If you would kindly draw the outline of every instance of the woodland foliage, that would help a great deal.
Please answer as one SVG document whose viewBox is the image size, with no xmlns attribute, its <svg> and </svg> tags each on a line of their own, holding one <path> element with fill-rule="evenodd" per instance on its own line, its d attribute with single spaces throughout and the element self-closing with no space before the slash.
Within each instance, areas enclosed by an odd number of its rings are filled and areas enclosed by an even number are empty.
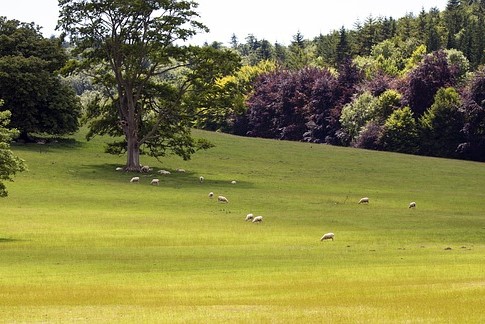
<svg viewBox="0 0 485 324">
<path fill-rule="evenodd" d="M 127 153 L 126 170 L 140 170 L 140 154 L 146 153 L 159 158 L 173 152 L 187 160 L 197 149 L 211 146 L 191 138 L 190 128 L 195 127 L 249 136 L 357 147 L 362 148 L 485 161 L 485 2 L 450 0 L 445 10 L 432 9 L 398 18 L 370 16 L 362 22 L 357 21 L 352 29 L 341 28 L 309 40 L 298 31 L 287 46 L 250 35 L 241 43 L 234 34 L 228 47 L 219 42 L 197 46 L 184 45 L 197 32 L 207 30 L 196 11 L 197 3 L 192 1 L 87 1 L 59 0 L 61 12 L 58 26 L 69 35 L 68 51 L 62 50 L 60 39 L 43 39 L 34 25 L 0 19 L 0 96 L 5 98 L 4 110 L 12 111 L 12 125 L 25 134 L 36 132 L 63 134 L 77 130 L 81 110 L 75 94 L 83 99 L 82 121 L 90 126 L 89 136 L 108 135 L 121 139 L 110 144 L 107 150 L 114 154 Z M 59 78 L 59 70 L 69 75 L 64 79 Z"/>
<path fill-rule="evenodd" d="M 273 61 L 277 66 L 276 70 L 261 73 L 246 91 L 246 111 L 231 117 L 237 121 L 244 121 L 244 127 L 223 130 L 241 135 L 341 145 L 417 154 L 485 161 L 485 78 L 484 74 L 485 52 L 484 24 L 485 8 L 483 1 L 449 1 L 444 12 L 432 7 L 427 13 L 423 9 L 417 16 L 411 13 L 396 20 L 391 17 L 370 17 L 363 22 L 357 22 L 352 30 L 345 28 L 308 40 L 298 31 L 289 46 L 273 45 L 249 35 L 246 43 L 239 43 L 234 35 L 231 41 L 231 48 L 239 53 L 246 64 L 257 64 L 260 60 Z"/>
</svg>

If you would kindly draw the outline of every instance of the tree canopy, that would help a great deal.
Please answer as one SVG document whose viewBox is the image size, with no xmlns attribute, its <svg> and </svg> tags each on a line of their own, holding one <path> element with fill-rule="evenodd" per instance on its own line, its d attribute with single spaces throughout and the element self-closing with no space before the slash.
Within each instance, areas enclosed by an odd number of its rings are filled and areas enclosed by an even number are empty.
<svg viewBox="0 0 485 324">
<path fill-rule="evenodd" d="M 88 115 L 91 119 L 90 136 L 96 134 L 123 135 L 124 141 L 111 144 L 109 151 L 118 153 L 127 151 L 126 170 L 140 170 L 140 153 L 145 147 L 149 154 L 157 157 L 172 152 L 187 160 L 197 147 L 197 143 L 190 135 L 190 126 L 195 115 L 196 99 L 204 100 L 203 96 L 217 91 L 215 80 L 231 72 L 240 65 L 238 56 L 227 50 L 223 51 L 210 47 L 197 47 L 180 45 L 198 32 L 208 29 L 197 20 L 196 3 L 191 1 L 153 1 L 93 0 L 89 1 L 59 0 L 60 16 L 58 27 L 66 33 L 75 46 L 75 52 L 81 59 L 75 67 L 92 75 L 96 84 L 103 86 L 102 99 L 91 104 Z M 189 93 L 198 93 L 202 96 L 192 96 L 186 101 Z"/>
<path fill-rule="evenodd" d="M 27 139 L 29 134 L 36 133 L 43 133 L 55 135 L 62 135 L 74 132 L 79 128 L 80 104 L 71 86 L 61 80 L 57 73 L 63 66 L 67 60 L 67 55 L 57 39 L 45 39 L 35 25 L 22 23 L 15 20 L 9 20 L 0 16 L 0 96 L 5 102 L 2 109 L 11 111 L 11 125 L 19 130 L 23 138 Z"/>
</svg>

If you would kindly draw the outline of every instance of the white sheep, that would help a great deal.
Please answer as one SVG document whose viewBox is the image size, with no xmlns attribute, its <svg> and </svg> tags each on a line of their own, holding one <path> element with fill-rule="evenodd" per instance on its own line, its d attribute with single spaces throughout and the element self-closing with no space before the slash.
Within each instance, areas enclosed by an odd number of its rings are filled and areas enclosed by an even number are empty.
<svg viewBox="0 0 485 324">
<path fill-rule="evenodd" d="M 252 223 L 259 223 L 263 221 L 263 216 L 257 216 L 253 218 Z"/>
<path fill-rule="evenodd" d="M 122 171 L 123 169 L 123 167 L 118 167 L 117 166 L 116 171 Z"/>
<path fill-rule="evenodd" d="M 165 170 L 159 170 L 158 173 L 162 175 L 170 175 L 171 173 L 169 171 Z"/>
<path fill-rule="evenodd" d="M 230 184 L 234 184 L 238 183 L 234 180 L 230 182 L 232 183 Z"/>
<path fill-rule="evenodd" d="M 247 214 L 247 215 L 245 219 L 245 221 L 252 220 L 254 217 L 255 216 L 251 213 Z"/>
<path fill-rule="evenodd" d="M 153 179 L 152 179 L 150 184 L 153 185 L 159 185 L 159 179 L 155 178 Z"/>
<path fill-rule="evenodd" d="M 334 235 L 335 237 L 334 233 L 327 233 L 325 234 L 324 234 L 320 240 L 320 241 L 327 240 L 331 239 L 333 242 L 334 238 Z"/>
<path fill-rule="evenodd" d="M 209 198 L 213 198 L 214 197 L 214 193 L 212 192 L 211 191 L 208 195 Z"/>
<path fill-rule="evenodd" d="M 151 170 L 153 169 L 148 166 L 141 166 L 141 167 L 140 171 L 146 173 L 151 172 L 149 171 L 153 171 Z"/>
<path fill-rule="evenodd" d="M 222 196 L 218 196 L 218 201 L 224 203 L 228 203 L 228 199 L 226 197 Z"/>
<path fill-rule="evenodd" d="M 175 170 L 180 173 L 185 173 L 186 172 L 185 169 L 179 168 Z"/>
<path fill-rule="evenodd" d="M 415 208 L 416 206 L 416 202 L 412 202 L 409 204 L 409 208 Z"/>
<path fill-rule="evenodd" d="M 139 182 L 140 181 L 140 177 L 132 177 L 130 181 L 132 183 Z"/>
<path fill-rule="evenodd" d="M 202 176 L 199 177 L 199 181 L 200 183 L 204 182 L 205 178 Z"/>
<path fill-rule="evenodd" d="M 369 203 L 369 199 L 368 197 L 364 197 L 359 200 L 359 204 L 364 203 Z"/>
</svg>

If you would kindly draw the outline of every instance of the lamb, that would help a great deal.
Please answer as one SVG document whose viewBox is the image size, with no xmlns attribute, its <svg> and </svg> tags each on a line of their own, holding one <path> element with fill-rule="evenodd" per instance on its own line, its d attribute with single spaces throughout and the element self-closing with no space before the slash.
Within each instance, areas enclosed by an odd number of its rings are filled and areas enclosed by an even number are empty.
<svg viewBox="0 0 485 324">
<path fill-rule="evenodd" d="M 199 181 L 200 183 L 204 182 L 205 178 L 202 176 L 199 177 Z"/>
<path fill-rule="evenodd" d="M 364 197 L 359 200 L 359 204 L 364 203 L 369 203 L 369 199 L 368 197 Z"/>
<path fill-rule="evenodd" d="M 263 216 L 257 216 L 253 218 L 252 223 L 259 223 L 263 221 Z"/>
<path fill-rule="evenodd" d="M 335 237 L 334 233 L 327 233 L 325 234 L 324 234 L 320 240 L 320 241 L 327 240 L 331 239 L 333 242 L 334 238 L 334 235 Z"/>
<path fill-rule="evenodd" d="M 415 208 L 416 206 L 416 202 L 412 202 L 409 204 L 409 208 Z"/>
<path fill-rule="evenodd" d="M 159 185 L 159 179 L 155 178 L 156 179 L 152 179 L 150 184 L 153 185 Z"/>
<path fill-rule="evenodd" d="M 247 214 L 247 215 L 245 219 L 245 221 L 252 220 L 254 217 L 255 216 L 251 213 Z"/>
<path fill-rule="evenodd" d="M 141 177 L 132 177 L 130 181 L 130 183 L 132 183 L 139 182 L 140 178 Z"/>
<path fill-rule="evenodd" d="M 218 201 L 224 203 L 228 203 L 228 199 L 226 197 L 222 196 L 218 196 Z"/>
<path fill-rule="evenodd" d="M 167 175 L 171 174 L 169 171 L 165 170 L 160 170 L 157 172 L 163 175 Z"/>
<path fill-rule="evenodd" d="M 230 182 L 232 183 L 230 184 L 234 184 L 238 183 L 234 180 Z"/>
<path fill-rule="evenodd" d="M 214 193 L 212 192 L 211 191 L 208 195 L 209 198 L 213 198 L 214 197 Z"/>
</svg>

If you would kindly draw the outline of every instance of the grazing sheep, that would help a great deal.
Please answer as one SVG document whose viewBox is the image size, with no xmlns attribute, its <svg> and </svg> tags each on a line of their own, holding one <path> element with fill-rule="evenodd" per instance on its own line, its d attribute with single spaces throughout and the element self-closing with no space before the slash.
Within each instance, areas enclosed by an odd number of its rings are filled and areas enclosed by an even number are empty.
<svg viewBox="0 0 485 324">
<path fill-rule="evenodd" d="M 158 173 L 163 175 L 167 175 L 171 174 L 169 171 L 165 170 L 159 170 Z"/>
<path fill-rule="evenodd" d="M 200 183 L 204 182 L 205 178 L 202 176 L 199 177 L 199 181 Z"/>
<path fill-rule="evenodd" d="M 224 203 L 228 203 L 228 199 L 226 197 L 222 196 L 218 196 L 218 201 Z"/>
<path fill-rule="evenodd" d="M 211 191 L 208 195 L 209 198 L 213 198 L 214 197 L 214 193 L 212 192 Z"/>
<path fill-rule="evenodd" d="M 263 216 L 257 216 L 253 218 L 252 223 L 259 223 L 263 221 Z"/>
<path fill-rule="evenodd" d="M 252 220 L 254 217 L 255 216 L 251 213 L 247 214 L 247 215 L 245 219 L 245 221 Z"/>
<path fill-rule="evenodd" d="M 157 178 L 153 179 L 152 179 L 150 184 L 153 185 L 159 185 L 159 179 L 155 179 Z"/>
<path fill-rule="evenodd" d="M 234 180 L 230 182 L 232 183 L 230 184 L 236 184 L 236 181 Z"/>
<path fill-rule="evenodd" d="M 130 181 L 132 183 L 139 182 L 140 181 L 140 177 L 132 177 Z"/>
<path fill-rule="evenodd" d="M 121 171 L 124 169 L 122 167 L 118 167 L 117 166 L 116 171 Z"/>
<path fill-rule="evenodd" d="M 334 238 L 334 235 L 335 237 L 334 233 L 327 233 L 325 234 L 324 234 L 320 240 L 320 241 L 327 240 L 331 239 L 333 242 Z"/>
<path fill-rule="evenodd" d="M 359 200 L 359 204 L 364 203 L 369 203 L 369 199 L 368 197 L 364 197 Z"/>
<path fill-rule="evenodd" d="M 185 173 L 186 172 L 185 169 L 179 168 L 175 170 L 180 173 Z"/>
<path fill-rule="evenodd" d="M 409 204 L 409 208 L 415 208 L 416 206 L 416 202 L 412 202 Z"/>
<path fill-rule="evenodd" d="M 141 171 L 143 173 L 147 173 L 153 170 L 148 166 L 141 166 L 140 172 Z"/>
</svg>

